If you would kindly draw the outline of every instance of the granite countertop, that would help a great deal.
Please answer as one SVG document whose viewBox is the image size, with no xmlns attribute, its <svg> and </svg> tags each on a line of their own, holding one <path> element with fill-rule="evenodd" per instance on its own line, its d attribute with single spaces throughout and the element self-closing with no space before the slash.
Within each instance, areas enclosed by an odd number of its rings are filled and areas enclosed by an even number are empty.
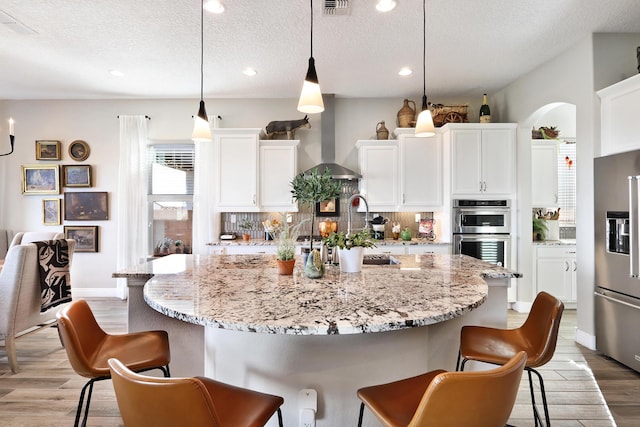
<svg viewBox="0 0 640 427">
<path fill-rule="evenodd" d="M 306 277 L 298 260 L 293 276 L 278 276 L 274 255 L 172 255 L 116 273 L 114 277 L 154 277 L 144 286 L 144 299 L 151 307 L 168 316 L 192 323 L 231 330 L 279 334 L 310 335 L 345 334 L 380 332 L 433 324 L 463 315 L 481 305 L 487 297 L 488 286 L 485 280 L 489 278 L 506 279 L 520 276 L 520 274 L 464 255 L 394 255 L 401 264 L 374 266 L 364 265 L 361 273 L 341 273 L 338 266 L 328 265 L 323 279 L 310 279 Z"/>
<path fill-rule="evenodd" d="M 451 243 L 438 240 L 417 239 L 413 238 L 412 240 L 408 241 L 389 239 L 379 240 L 375 240 L 376 246 L 399 246 L 422 245 L 451 245 Z M 226 240 L 207 243 L 208 246 L 231 246 L 235 245 L 240 246 L 272 246 L 276 244 L 276 242 L 272 240 L 256 239 L 252 239 L 248 241 L 245 241 L 241 239 L 236 239 L 232 240 Z M 309 240 L 297 242 L 300 245 L 304 245 L 309 243 Z M 314 240 L 314 245 L 322 242 Z"/>
<path fill-rule="evenodd" d="M 549 240 L 537 241 L 533 241 L 533 245 L 536 246 L 575 246 L 576 244 L 576 240 L 574 239 L 564 239 L 560 240 Z"/>
</svg>

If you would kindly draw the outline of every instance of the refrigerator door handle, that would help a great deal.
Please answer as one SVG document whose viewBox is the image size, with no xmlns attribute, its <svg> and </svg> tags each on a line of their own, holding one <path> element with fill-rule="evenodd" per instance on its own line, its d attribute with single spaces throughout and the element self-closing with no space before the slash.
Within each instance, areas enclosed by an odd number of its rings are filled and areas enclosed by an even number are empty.
<svg viewBox="0 0 640 427">
<path fill-rule="evenodd" d="M 638 252 L 637 248 L 638 242 L 637 236 L 638 228 L 636 223 L 637 219 L 638 205 L 638 185 L 640 185 L 637 176 L 628 176 L 629 188 L 629 260 L 630 258 L 629 267 L 630 268 L 629 277 L 634 278 L 638 278 L 638 261 L 637 256 Z"/>
<path fill-rule="evenodd" d="M 629 303 L 603 294 L 598 292 L 594 292 L 594 296 L 599 297 L 601 297 L 609 301 L 616 303 L 635 309 L 640 310 L 640 306 Z"/>
</svg>

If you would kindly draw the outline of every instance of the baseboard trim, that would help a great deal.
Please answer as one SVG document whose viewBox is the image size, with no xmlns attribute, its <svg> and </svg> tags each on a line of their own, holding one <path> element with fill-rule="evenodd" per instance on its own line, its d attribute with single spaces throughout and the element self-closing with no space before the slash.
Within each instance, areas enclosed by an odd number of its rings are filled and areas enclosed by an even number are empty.
<svg viewBox="0 0 640 427">
<path fill-rule="evenodd" d="M 511 303 L 511 308 L 515 311 L 521 313 L 529 313 L 531 309 L 532 306 L 532 302 L 514 301 L 516 302 Z"/>
<path fill-rule="evenodd" d="M 576 328 L 575 337 L 575 341 L 579 344 L 591 350 L 596 350 L 596 339 L 595 335 L 589 334 Z"/>
<path fill-rule="evenodd" d="M 72 294 L 73 298 L 113 298 L 124 299 L 120 290 L 116 288 L 72 288 Z"/>
</svg>

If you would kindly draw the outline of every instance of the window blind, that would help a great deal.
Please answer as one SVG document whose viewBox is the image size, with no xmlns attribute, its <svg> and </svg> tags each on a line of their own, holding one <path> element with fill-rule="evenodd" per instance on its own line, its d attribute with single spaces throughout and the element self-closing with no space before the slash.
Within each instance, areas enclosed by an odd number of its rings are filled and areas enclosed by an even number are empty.
<svg viewBox="0 0 640 427">
<path fill-rule="evenodd" d="M 149 146 L 148 156 L 149 170 L 149 194 L 154 195 L 192 195 L 193 191 L 195 150 L 193 144 L 157 144 Z"/>
<path fill-rule="evenodd" d="M 561 209 L 559 218 L 560 224 L 564 226 L 571 225 L 575 225 L 576 213 L 576 169 L 577 165 L 576 156 L 576 142 L 571 143 L 560 143 L 558 153 L 558 204 Z"/>
</svg>

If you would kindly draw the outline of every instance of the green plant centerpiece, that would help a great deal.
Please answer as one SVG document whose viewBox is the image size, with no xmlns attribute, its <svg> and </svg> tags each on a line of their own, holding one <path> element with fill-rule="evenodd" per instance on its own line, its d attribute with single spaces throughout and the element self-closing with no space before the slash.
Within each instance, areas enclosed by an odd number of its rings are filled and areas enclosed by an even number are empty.
<svg viewBox="0 0 640 427">
<path fill-rule="evenodd" d="M 312 237 L 315 220 L 315 204 L 339 197 L 341 190 L 341 186 L 340 182 L 332 178 L 330 170 L 327 167 L 321 175 L 316 168 L 307 171 L 299 174 L 291 181 L 292 188 L 291 193 L 294 200 L 304 207 L 310 207 L 312 215 L 310 233 L 309 239 L 312 251 L 313 245 Z"/>
<path fill-rule="evenodd" d="M 243 234 L 243 240 L 247 241 L 250 240 L 250 231 L 254 229 L 255 228 L 255 224 L 247 217 L 244 218 L 239 221 L 238 225 L 241 230 L 246 230 Z"/>
<path fill-rule="evenodd" d="M 334 232 L 322 241 L 329 247 L 338 248 L 338 257 L 340 261 L 340 270 L 344 272 L 357 272 L 361 271 L 364 253 L 364 248 L 369 248 L 376 247 L 375 240 L 369 228 L 365 228 L 359 232 L 348 235 L 344 232 Z"/>
</svg>

